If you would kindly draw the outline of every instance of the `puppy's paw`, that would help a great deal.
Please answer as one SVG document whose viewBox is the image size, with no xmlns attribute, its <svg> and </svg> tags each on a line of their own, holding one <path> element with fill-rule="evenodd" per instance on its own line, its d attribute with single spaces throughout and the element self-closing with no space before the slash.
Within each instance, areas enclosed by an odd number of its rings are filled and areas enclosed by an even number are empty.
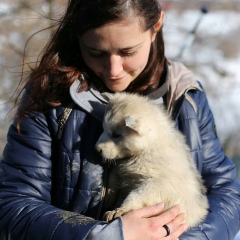
<svg viewBox="0 0 240 240">
<path fill-rule="evenodd" d="M 104 215 L 104 219 L 109 222 L 121 216 L 125 213 L 122 209 L 118 208 L 112 211 L 107 211 Z"/>
</svg>

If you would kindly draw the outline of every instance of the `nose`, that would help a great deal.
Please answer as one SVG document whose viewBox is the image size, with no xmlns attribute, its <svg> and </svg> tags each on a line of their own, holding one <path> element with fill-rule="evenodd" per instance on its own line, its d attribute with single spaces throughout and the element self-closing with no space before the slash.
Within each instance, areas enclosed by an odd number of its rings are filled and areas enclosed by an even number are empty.
<svg viewBox="0 0 240 240">
<path fill-rule="evenodd" d="M 122 57 L 118 55 L 110 55 L 107 61 L 105 66 L 105 70 L 106 70 L 110 78 L 111 77 L 120 77 L 120 75 L 123 69 L 123 64 Z"/>
<path fill-rule="evenodd" d="M 101 143 L 98 141 L 95 145 L 95 149 L 99 152 L 101 153 L 102 149 L 101 147 Z"/>
<path fill-rule="evenodd" d="M 96 150 L 100 153 L 102 152 L 102 150 L 99 145 L 95 145 Z"/>
</svg>

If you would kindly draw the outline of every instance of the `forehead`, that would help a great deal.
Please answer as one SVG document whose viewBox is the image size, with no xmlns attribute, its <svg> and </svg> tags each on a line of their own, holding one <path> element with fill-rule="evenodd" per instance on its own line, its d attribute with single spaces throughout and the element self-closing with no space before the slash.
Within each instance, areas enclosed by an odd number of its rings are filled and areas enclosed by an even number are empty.
<svg viewBox="0 0 240 240">
<path fill-rule="evenodd" d="M 84 33 L 80 38 L 84 44 L 91 47 L 108 48 L 108 47 L 113 48 L 120 48 L 134 46 L 138 43 L 145 40 L 150 34 L 150 30 L 144 31 L 139 18 L 135 18 L 133 19 L 114 22 L 107 24 L 95 29 L 91 29 Z"/>
</svg>

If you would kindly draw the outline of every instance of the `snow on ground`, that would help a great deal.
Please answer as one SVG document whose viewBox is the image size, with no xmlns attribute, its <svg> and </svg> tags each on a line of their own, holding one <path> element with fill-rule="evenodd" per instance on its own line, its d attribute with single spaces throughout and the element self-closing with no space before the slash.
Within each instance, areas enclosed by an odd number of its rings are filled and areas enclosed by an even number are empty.
<svg viewBox="0 0 240 240">
<path fill-rule="evenodd" d="M 231 37 L 240 39 L 240 16 L 239 12 L 229 11 L 222 11 L 210 12 L 204 15 L 198 10 L 187 10 L 181 13 L 174 11 L 167 11 L 164 26 L 164 33 L 166 45 L 166 53 L 169 58 L 177 59 L 187 64 L 194 65 L 194 73 L 197 79 L 200 80 L 209 92 L 208 95 L 209 101 L 215 116 L 219 134 L 224 139 L 228 132 L 240 128 L 237 119 L 240 119 L 240 109 L 239 105 L 240 95 L 240 45 L 236 46 L 236 51 L 233 50 L 233 56 L 226 56 L 226 53 L 219 46 L 219 39 L 223 40 L 231 48 L 232 41 Z M 197 42 L 195 36 L 188 33 L 192 30 L 199 19 L 201 19 L 200 23 L 197 29 L 197 38 L 201 37 L 201 42 Z M 185 42 L 187 46 L 180 58 L 178 58 Z"/>
<path fill-rule="evenodd" d="M 0 3 L 0 15 L 2 13 L 6 13 L 10 11 L 11 7 L 9 4 L 5 3 Z"/>
</svg>

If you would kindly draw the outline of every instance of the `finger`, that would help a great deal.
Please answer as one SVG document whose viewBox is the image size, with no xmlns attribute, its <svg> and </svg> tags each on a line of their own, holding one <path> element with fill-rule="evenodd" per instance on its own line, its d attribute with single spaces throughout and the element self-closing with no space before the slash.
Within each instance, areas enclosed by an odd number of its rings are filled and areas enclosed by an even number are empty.
<svg viewBox="0 0 240 240">
<path fill-rule="evenodd" d="M 175 206 L 167 210 L 166 210 L 160 214 L 153 216 L 155 215 L 150 216 L 153 218 L 156 217 L 159 221 L 159 223 L 162 227 L 165 224 L 170 222 L 178 216 L 180 212 L 180 207 L 179 205 L 175 205 Z"/>
<path fill-rule="evenodd" d="M 163 237 L 165 233 L 165 236 L 174 235 L 174 237 L 179 237 L 187 228 L 186 224 L 183 224 L 183 221 L 184 223 L 186 217 L 185 214 L 181 213 L 183 214 L 179 214 L 175 219 L 168 223 L 163 225 L 162 231 L 163 233 Z"/>
<path fill-rule="evenodd" d="M 166 224 L 162 226 L 166 231 L 166 236 L 169 236 L 171 232 L 169 226 L 168 228 L 168 224 L 167 226 Z"/>
<path fill-rule="evenodd" d="M 167 224 L 167 225 L 171 230 L 172 231 L 173 231 L 179 227 L 179 225 L 183 224 L 186 218 L 186 215 L 182 213 L 178 215 L 177 214 L 176 218 L 175 218 L 170 222 L 165 224 Z"/>
<path fill-rule="evenodd" d="M 158 215 L 163 211 L 164 207 L 164 203 L 159 203 L 159 204 L 148 206 L 137 210 L 138 212 L 139 217 L 147 218 L 156 216 Z"/>
<path fill-rule="evenodd" d="M 181 224 L 177 229 L 177 230 L 169 234 L 171 235 L 164 237 L 164 240 L 168 240 L 179 239 L 180 236 L 187 230 L 187 226 L 185 224 Z"/>
</svg>

